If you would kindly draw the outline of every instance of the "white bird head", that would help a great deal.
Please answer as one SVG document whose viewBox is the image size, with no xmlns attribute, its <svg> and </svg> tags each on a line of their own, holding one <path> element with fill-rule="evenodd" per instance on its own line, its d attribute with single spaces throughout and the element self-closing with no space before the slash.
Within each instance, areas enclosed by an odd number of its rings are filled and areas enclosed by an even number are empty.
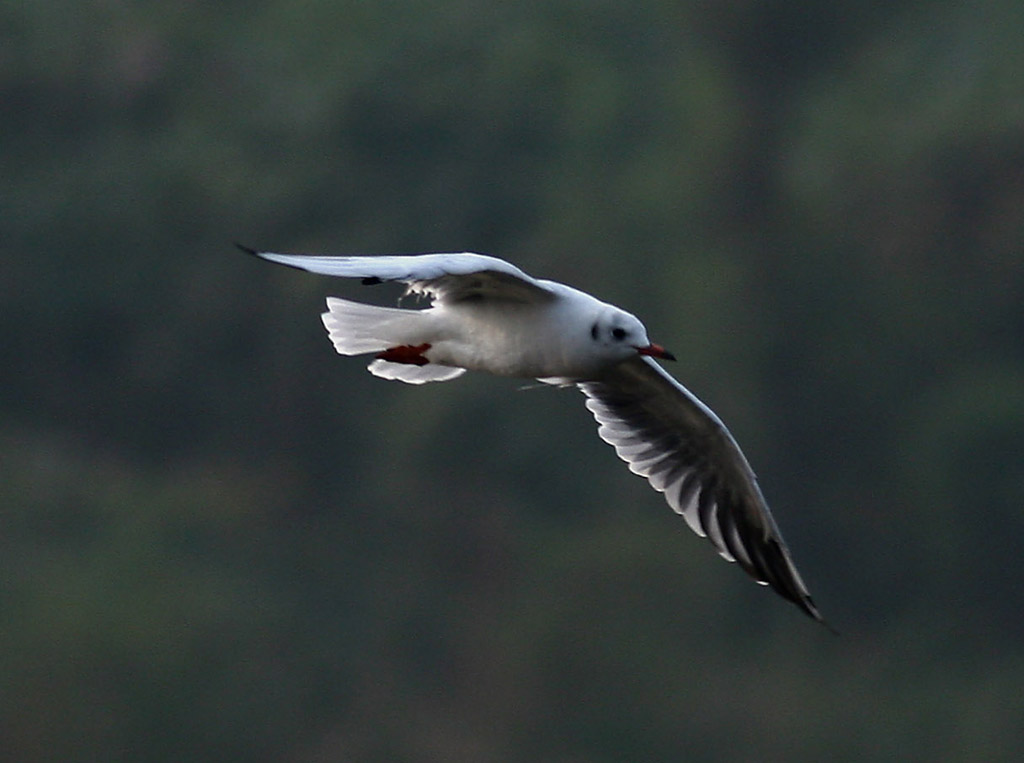
<svg viewBox="0 0 1024 763">
<path fill-rule="evenodd" d="M 614 362 L 620 362 L 639 354 L 669 360 L 675 360 L 674 356 L 659 345 L 650 342 L 646 329 L 642 322 L 632 314 L 611 305 L 597 315 L 590 329 L 591 340 L 600 350 L 601 354 Z"/>
</svg>

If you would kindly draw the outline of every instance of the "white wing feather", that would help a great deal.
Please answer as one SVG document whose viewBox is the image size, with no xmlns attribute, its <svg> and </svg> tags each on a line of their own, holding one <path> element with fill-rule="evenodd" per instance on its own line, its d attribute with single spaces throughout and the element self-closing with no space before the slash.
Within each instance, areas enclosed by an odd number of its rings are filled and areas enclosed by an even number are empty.
<svg viewBox="0 0 1024 763">
<path fill-rule="evenodd" d="M 342 256 L 290 254 L 255 251 L 239 245 L 245 251 L 266 260 L 323 275 L 362 279 L 368 283 L 395 281 L 407 284 L 411 292 L 430 294 L 438 302 L 451 302 L 482 297 L 527 302 L 539 302 L 553 299 L 554 295 L 545 283 L 528 275 L 512 264 L 495 257 L 472 253 L 437 253 L 414 255 L 364 255 Z"/>
</svg>

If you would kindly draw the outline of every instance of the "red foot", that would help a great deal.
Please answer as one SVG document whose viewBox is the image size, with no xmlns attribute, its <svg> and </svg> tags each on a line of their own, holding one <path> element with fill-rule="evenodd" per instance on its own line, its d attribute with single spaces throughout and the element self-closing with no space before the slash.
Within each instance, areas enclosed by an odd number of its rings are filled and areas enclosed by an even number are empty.
<svg viewBox="0 0 1024 763">
<path fill-rule="evenodd" d="M 424 343 L 416 346 L 404 345 L 393 347 L 379 353 L 374 357 L 390 362 L 423 366 L 429 363 L 429 360 L 423 356 L 424 352 L 431 348 L 431 344 Z"/>
</svg>

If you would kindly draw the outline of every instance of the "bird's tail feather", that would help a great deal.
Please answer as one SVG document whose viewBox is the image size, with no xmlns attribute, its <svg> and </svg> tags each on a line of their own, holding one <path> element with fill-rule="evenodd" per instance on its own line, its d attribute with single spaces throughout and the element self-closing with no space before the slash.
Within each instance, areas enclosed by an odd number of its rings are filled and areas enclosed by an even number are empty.
<svg viewBox="0 0 1024 763">
<path fill-rule="evenodd" d="M 343 355 L 355 355 L 380 352 L 400 346 L 415 346 L 423 344 L 424 311 L 381 307 L 330 297 L 327 301 L 328 311 L 322 314 L 322 321 L 337 352 Z M 369 364 L 369 371 L 379 377 L 415 384 L 452 379 L 463 373 L 465 369 L 431 363 L 422 365 L 393 362 L 377 358 Z"/>
<path fill-rule="evenodd" d="M 412 343 L 415 336 L 420 311 L 382 307 L 354 302 L 333 297 L 326 299 L 328 310 L 320 316 L 337 353 L 348 356 L 382 351 L 395 346 Z"/>
</svg>

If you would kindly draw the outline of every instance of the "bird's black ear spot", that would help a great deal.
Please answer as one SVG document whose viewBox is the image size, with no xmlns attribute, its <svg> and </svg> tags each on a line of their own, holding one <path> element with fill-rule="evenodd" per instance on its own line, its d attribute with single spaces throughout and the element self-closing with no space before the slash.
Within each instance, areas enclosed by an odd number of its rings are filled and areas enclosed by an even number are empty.
<svg viewBox="0 0 1024 763">
<path fill-rule="evenodd" d="M 593 340 L 597 341 L 599 334 L 599 325 L 595 322 L 590 329 L 590 334 Z"/>
<path fill-rule="evenodd" d="M 370 277 L 366 277 L 361 280 L 362 285 L 377 285 L 382 283 L 382 279 L 378 277 L 372 276 Z"/>
</svg>

